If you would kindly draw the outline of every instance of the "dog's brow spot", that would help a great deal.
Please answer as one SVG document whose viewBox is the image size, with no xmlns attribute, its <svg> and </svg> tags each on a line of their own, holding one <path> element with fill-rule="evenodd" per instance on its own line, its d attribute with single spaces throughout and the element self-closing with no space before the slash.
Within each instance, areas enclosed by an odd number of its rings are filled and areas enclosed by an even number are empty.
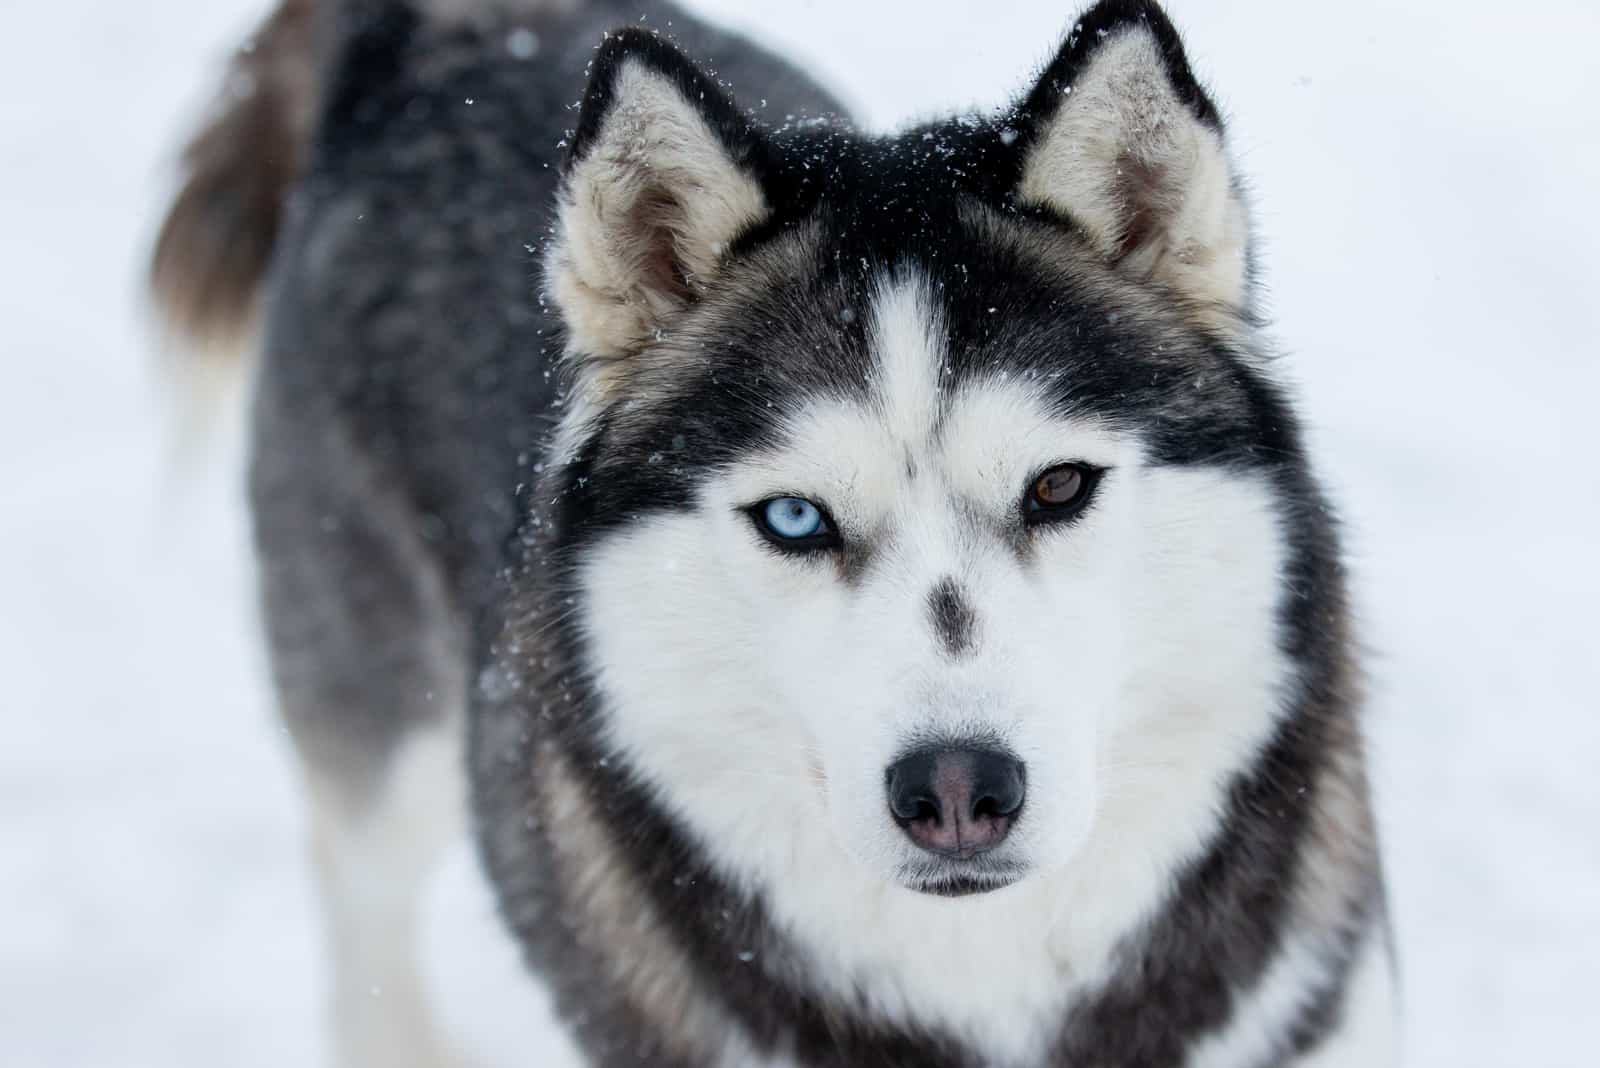
<svg viewBox="0 0 1600 1068">
<path fill-rule="evenodd" d="M 972 649 L 976 616 L 955 579 L 945 577 L 929 593 L 930 619 L 935 633 L 946 652 L 952 656 L 958 656 Z"/>
</svg>

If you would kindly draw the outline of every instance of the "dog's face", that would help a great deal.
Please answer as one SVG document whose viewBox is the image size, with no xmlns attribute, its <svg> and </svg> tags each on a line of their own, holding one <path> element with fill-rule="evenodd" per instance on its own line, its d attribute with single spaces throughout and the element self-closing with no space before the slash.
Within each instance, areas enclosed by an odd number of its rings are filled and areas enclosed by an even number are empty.
<svg viewBox="0 0 1600 1068">
<path fill-rule="evenodd" d="M 1279 429 L 1276 395 L 1226 344 L 1245 312 L 1244 232 L 1213 113 L 1168 45 L 1169 27 L 1138 22 L 1071 40 L 1026 101 L 1002 122 L 934 127 L 878 143 L 831 131 L 763 136 L 657 41 L 627 38 L 602 56 L 570 165 L 550 277 L 579 377 L 561 434 L 564 537 L 576 626 L 613 755 L 723 858 L 736 879 L 805 879 L 807 863 L 856 863 L 873 879 L 932 894 L 964 896 L 1067 865 L 1149 794 L 1201 790 L 1255 740 L 1282 674 L 1275 624 L 1282 552 L 1272 488 L 1251 462 Z M 818 159 L 830 161 L 831 180 L 804 178 Z"/>
</svg>

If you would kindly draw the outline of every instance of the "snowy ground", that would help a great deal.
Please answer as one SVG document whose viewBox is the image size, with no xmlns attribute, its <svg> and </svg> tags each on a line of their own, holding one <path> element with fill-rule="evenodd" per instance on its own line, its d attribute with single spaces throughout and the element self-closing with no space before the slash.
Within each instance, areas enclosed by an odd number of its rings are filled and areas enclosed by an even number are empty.
<svg viewBox="0 0 1600 1068">
<path fill-rule="evenodd" d="M 1412 1065 L 1589 1068 L 1600 963 L 1600 662 L 1594 609 L 1600 578 L 1593 556 L 1600 510 L 1597 324 L 1600 163 L 1592 47 L 1600 19 L 1587 0 L 1562 0 L 1524 11 L 1469 2 L 1290 4 L 1270 0 L 1172 0 L 1199 65 L 1232 115 L 1239 157 L 1255 182 L 1278 327 L 1316 429 L 1322 464 L 1347 512 L 1372 648 L 1379 783 L 1407 988 Z M 195 456 L 176 449 L 135 287 L 179 133 L 205 99 L 220 59 L 256 14 L 258 0 L 11 4 L 0 41 L 0 810 L 0 1063 L 21 1068 L 317 1064 L 321 953 L 300 843 L 304 818 L 286 745 L 264 696 L 237 479 L 237 426 L 223 425 Z M 994 103 L 1047 53 L 1071 3 L 873 2 L 830 0 L 776 4 L 699 3 L 810 60 L 881 126 L 942 107 Z M 430 975 L 451 1025 L 488 1065 L 552 1064 L 540 1000 L 497 935 L 486 893 L 464 848 L 435 886 L 429 918 Z"/>
</svg>

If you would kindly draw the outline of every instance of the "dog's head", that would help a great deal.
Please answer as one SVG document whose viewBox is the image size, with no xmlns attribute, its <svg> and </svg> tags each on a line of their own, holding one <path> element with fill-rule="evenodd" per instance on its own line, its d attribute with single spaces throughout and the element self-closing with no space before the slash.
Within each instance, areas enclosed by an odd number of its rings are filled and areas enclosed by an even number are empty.
<svg viewBox="0 0 1600 1068">
<path fill-rule="evenodd" d="M 823 121 L 764 129 L 670 44 L 637 29 L 609 38 L 598 54 L 565 171 L 546 283 L 563 321 L 572 385 L 558 439 L 559 540 L 584 667 L 602 706 L 606 747 L 740 878 L 773 878 L 836 852 L 882 880 L 942 895 L 988 890 L 1070 862 L 1138 806 L 1181 813 L 1164 833 L 1180 836 L 1267 725 L 1285 660 L 1277 624 L 1284 557 L 1274 466 L 1297 451 L 1290 416 L 1252 358 L 1246 223 L 1216 111 L 1191 74 L 1175 32 L 1154 4 L 1108 0 L 1083 18 L 1027 95 L 998 118 L 940 123 L 875 140 Z"/>
</svg>

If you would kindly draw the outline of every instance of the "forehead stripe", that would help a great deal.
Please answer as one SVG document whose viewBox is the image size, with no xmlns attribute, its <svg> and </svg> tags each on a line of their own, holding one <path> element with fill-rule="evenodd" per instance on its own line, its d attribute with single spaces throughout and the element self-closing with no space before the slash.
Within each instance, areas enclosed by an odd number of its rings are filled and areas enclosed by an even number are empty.
<svg viewBox="0 0 1600 1068">
<path fill-rule="evenodd" d="M 922 274 L 903 269 L 880 276 L 873 299 L 870 342 L 875 363 L 874 400 L 894 438 L 909 446 L 926 442 L 937 424 L 940 398 L 940 374 L 946 358 L 946 332 L 943 317 Z"/>
</svg>

